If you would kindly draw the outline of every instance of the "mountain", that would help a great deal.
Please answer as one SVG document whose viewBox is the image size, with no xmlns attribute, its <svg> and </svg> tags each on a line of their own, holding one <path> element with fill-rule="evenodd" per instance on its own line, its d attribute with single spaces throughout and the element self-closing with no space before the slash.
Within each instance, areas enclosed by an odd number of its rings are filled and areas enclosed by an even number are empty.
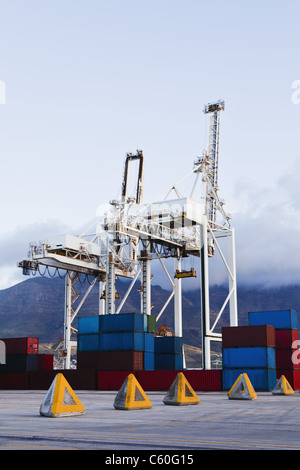
<svg viewBox="0 0 300 470">
<path fill-rule="evenodd" d="M 7 337 L 30 336 L 38 337 L 41 343 L 55 343 L 63 337 L 64 306 L 64 280 L 59 278 L 32 277 L 14 286 L 0 291 L 0 337 Z M 270 288 L 258 288 L 243 286 L 238 286 L 238 316 L 240 325 L 248 325 L 248 311 L 293 309 L 300 313 L 300 286 L 295 285 Z M 200 314 L 200 290 L 191 291 L 183 291 L 182 303 L 183 313 L 183 333 L 184 343 L 194 347 L 201 347 Z M 229 290 L 224 286 L 213 286 L 210 291 L 210 300 L 211 316 L 213 321 L 227 296 Z M 79 316 L 98 315 L 98 289 L 95 285 L 80 311 Z M 157 315 L 169 297 L 170 292 L 154 284 L 152 290 L 153 314 Z M 132 290 L 121 312 L 139 312 L 140 298 L 137 284 Z M 173 300 L 171 300 L 157 323 L 163 323 L 173 328 Z M 121 300 L 129 285 L 128 281 L 118 280 L 116 286 Z M 216 331 L 220 331 L 220 327 L 229 324 L 229 318 L 228 309 L 225 309 Z M 87 281 L 81 284 L 77 282 L 74 288 L 83 294 L 89 285 Z M 77 318 L 73 325 L 77 327 Z"/>
</svg>

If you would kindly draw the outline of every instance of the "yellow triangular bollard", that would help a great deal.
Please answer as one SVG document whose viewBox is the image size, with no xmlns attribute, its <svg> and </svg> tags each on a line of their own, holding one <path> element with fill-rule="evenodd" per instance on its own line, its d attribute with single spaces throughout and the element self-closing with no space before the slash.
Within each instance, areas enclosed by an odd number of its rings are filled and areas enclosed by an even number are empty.
<svg viewBox="0 0 300 470">
<path fill-rule="evenodd" d="M 294 390 L 293 389 L 289 383 L 284 375 L 282 375 L 277 381 L 275 386 L 271 393 L 274 395 L 289 395 L 294 394 Z"/>
<path fill-rule="evenodd" d="M 115 408 L 121 410 L 129 410 L 136 409 L 151 408 L 152 404 L 141 386 L 133 374 L 129 374 L 125 380 L 115 398 L 114 405 Z"/>
<path fill-rule="evenodd" d="M 182 372 L 179 372 L 176 377 L 168 391 L 163 401 L 164 404 L 169 405 L 194 405 L 199 403 L 200 401 L 193 389 L 186 378 Z"/>
<path fill-rule="evenodd" d="M 80 415 L 84 414 L 85 410 L 82 404 L 65 378 L 62 373 L 58 373 L 54 379 L 40 407 L 40 415 L 48 417 L 63 417 Z"/>
<path fill-rule="evenodd" d="M 244 373 L 239 375 L 239 376 L 227 394 L 229 399 L 233 399 L 252 400 L 257 398 L 257 395 L 247 374 L 245 373 Z"/>
</svg>

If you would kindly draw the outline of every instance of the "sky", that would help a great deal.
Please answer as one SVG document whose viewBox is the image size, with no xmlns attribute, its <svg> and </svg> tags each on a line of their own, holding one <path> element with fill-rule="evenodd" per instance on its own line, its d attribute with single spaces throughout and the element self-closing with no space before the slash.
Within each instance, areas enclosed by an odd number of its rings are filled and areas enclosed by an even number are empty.
<svg viewBox="0 0 300 470">
<path fill-rule="evenodd" d="M 16 264 L 27 256 L 29 242 L 62 233 L 75 233 L 95 217 L 99 206 L 120 196 L 124 162 L 127 152 L 143 151 L 145 159 L 144 202 L 150 201 L 192 169 L 195 158 L 201 156 L 207 142 L 207 117 L 203 112 L 203 105 L 221 99 L 226 102 L 221 117 L 219 169 L 219 194 L 225 201 L 236 235 L 237 278 L 239 283 L 273 286 L 300 283 L 300 144 L 299 140 L 300 106 L 299 26 L 300 0 L 233 0 L 208 2 L 203 0 L 18 0 L 0 0 L 0 152 L 1 158 L 0 211 L 0 290 L 26 279 Z M 213 282 L 223 282 L 222 275 L 215 271 Z"/>
</svg>

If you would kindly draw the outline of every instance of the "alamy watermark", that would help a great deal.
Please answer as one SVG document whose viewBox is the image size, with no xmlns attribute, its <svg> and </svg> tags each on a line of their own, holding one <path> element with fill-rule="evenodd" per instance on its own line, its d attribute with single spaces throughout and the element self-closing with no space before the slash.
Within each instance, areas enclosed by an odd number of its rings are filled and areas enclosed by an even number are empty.
<svg viewBox="0 0 300 470">
<path fill-rule="evenodd" d="M 6 104 L 6 85 L 4 81 L 2 80 L 0 80 L 0 105 L 2 104 Z"/>
<path fill-rule="evenodd" d="M 2 364 L 6 364 L 6 346 L 4 341 L 0 340 L 0 365 Z"/>
<path fill-rule="evenodd" d="M 300 80 L 294 80 L 292 83 L 291 88 L 295 90 L 292 94 L 291 97 L 291 99 L 293 104 L 300 104 Z"/>
<path fill-rule="evenodd" d="M 291 357 L 292 361 L 292 362 L 294 365 L 298 365 L 300 362 L 300 340 L 294 340 L 292 343 L 292 350 L 294 350 Z"/>
</svg>

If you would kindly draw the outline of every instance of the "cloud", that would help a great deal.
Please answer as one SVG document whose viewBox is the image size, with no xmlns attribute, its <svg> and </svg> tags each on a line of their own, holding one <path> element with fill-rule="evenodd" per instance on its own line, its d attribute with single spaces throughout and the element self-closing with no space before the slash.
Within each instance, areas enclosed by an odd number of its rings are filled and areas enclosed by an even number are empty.
<svg viewBox="0 0 300 470">
<path fill-rule="evenodd" d="M 239 283 L 272 286 L 291 284 L 300 284 L 300 252 L 299 248 L 300 232 L 300 160 L 296 160 L 292 165 L 275 183 L 272 187 L 259 187 L 254 183 L 245 181 L 236 186 L 235 196 L 238 203 L 232 218 L 232 224 L 235 228 L 236 234 L 237 274 Z"/>
<path fill-rule="evenodd" d="M 264 187 L 249 178 L 240 179 L 235 185 L 232 200 L 228 205 L 228 209 L 232 216 L 231 225 L 235 230 L 237 281 L 238 285 L 249 285 L 257 287 L 273 287 L 292 284 L 300 284 L 300 251 L 299 247 L 300 235 L 300 157 L 272 184 Z M 215 256 L 209 260 L 209 275 L 210 285 L 228 283 L 228 275 L 217 249 Z M 197 273 L 197 279 L 188 279 L 183 282 L 183 290 L 195 289 L 200 287 L 200 265 L 198 259 L 186 260 L 186 270 L 194 266 Z M 158 269 L 154 268 L 155 276 L 153 282 L 158 285 L 161 281 L 163 287 L 170 288 L 170 284 L 166 277 L 160 274 Z M 226 240 L 219 241 L 222 249 L 226 257 Z M 173 272 L 173 264 L 168 261 L 169 273 Z"/>
<path fill-rule="evenodd" d="M 17 267 L 17 263 L 27 257 L 30 242 L 37 241 L 47 238 L 48 236 L 63 233 L 70 233 L 70 228 L 60 224 L 56 221 L 51 220 L 47 221 L 20 227 L 12 231 L 7 232 L 0 235 L 0 289 L 4 289 L 22 281 L 26 279 L 21 269 Z"/>
</svg>

